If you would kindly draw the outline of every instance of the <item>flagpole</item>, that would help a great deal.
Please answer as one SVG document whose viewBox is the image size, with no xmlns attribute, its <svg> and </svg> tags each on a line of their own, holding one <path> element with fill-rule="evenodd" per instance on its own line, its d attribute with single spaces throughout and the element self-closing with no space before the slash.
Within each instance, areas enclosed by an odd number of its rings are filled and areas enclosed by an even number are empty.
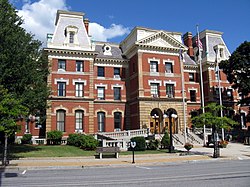
<svg viewBox="0 0 250 187">
<path fill-rule="evenodd" d="M 200 40 L 199 35 L 198 24 L 196 25 L 197 33 L 197 42 L 198 46 L 197 44 L 199 54 L 198 58 L 198 62 L 200 67 L 200 78 L 201 94 L 201 102 L 202 112 L 205 113 L 204 102 L 204 94 L 203 81 L 203 77 L 202 64 L 201 59 L 202 61 L 200 46 L 199 44 Z M 204 147 L 206 144 L 206 128 L 204 123 L 203 129 L 204 127 L 203 131 L 204 137 L 203 136 L 204 140 Z"/>
<path fill-rule="evenodd" d="M 181 69 L 182 85 L 182 98 L 183 106 L 184 126 L 184 140 L 186 144 L 187 142 L 187 134 L 186 130 L 187 132 L 186 119 L 186 115 L 185 100 L 185 95 L 184 80 L 185 82 L 184 77 L 184 65 L 183 63 L 184 61 L 182 57 L 183 57 L 182 50 L 181 48 L 179 52 L 181 54 L 179 54 Z"/>
</svg>

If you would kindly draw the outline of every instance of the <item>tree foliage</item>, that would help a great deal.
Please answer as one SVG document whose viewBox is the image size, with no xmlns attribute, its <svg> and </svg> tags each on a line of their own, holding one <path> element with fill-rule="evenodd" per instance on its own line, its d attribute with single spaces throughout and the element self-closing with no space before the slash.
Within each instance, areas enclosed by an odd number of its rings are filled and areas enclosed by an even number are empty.
<svg viewBox="0 0 250 187">
<path fill-rule="evenodd" d="M 204 107 L 206 111 L 206 112 L 192 118 L 192 123 L 193 121 L 194 126 L 200 128 L 204 126 L 212 128 L 213 126 L 217 128 L 220 128 L 229 129 L 233 126 L 237 125 L 238 123 L 233 120 L 232 119 L 225 116 L 221 117 L 218 116 L 219 113 L 221 109 L 222 109 L 226 108 L 224 107 L 215 103 L 211 103 Z"/>
<path fill-rule="evenodd" d="M 227 75 L 227 78 L 230 83 L 234 85 L 231 86 L 235 89 L 238 89 L 238 92 L 241 93 L 244 98 L 242 99 L 241 103 L 249 104 L 250 102 L 250 96 L 249 98 L 250 90 L 250 42 L 245 41 L 245 42 L 240 45 L 232 54 L 228 60 L 222 61 L 220 63 L 220 68 L 222 68 L 224 73 Z"/>
<path fill-rule="evenodd" d="M 0 26 L 1 24 L 0 34 L 0 85 L 3 85 L 13 97 L 17 99 L 21 99 L 22 104 L 26 106 L 29 110 L 29 114 L 35 114 L 38 110 L 45 115 L 46 105 L 46 99 L 48 95 L 48 90 L 46 81 L 48 73 L 47 62 L 43 57 L 41 47 L 41 42 L 32 38 L 34 36 L 24 30 L 22 27 L 23 21 L 17 14 L 14 8 L 9 4 L 8 0 L 0 0 Z"/>
<path fill-rule="evenodd" d="M 21 100 L 18 100 L 12 97 L 12 95 L 8 93 L 6 89 L 2 88 L 4 87 L 0 85 L 0 131 L 2 131 L 6 134 L 4 135 L 10 136 L 14 134 L 18 129 L 18 124 L 17 126 L 16 120 L 21 116 L 23 115 L 24 117 L 27 113 L 28 109 L 21 104 Z"/>
</svg>

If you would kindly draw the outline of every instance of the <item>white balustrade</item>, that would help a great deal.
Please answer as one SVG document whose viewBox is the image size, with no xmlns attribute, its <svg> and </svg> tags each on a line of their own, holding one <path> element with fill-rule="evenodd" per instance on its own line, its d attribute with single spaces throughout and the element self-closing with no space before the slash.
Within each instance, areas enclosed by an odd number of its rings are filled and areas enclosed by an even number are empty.
<svg viewBox="0 0 250 187">
<path fill-rule="evenodd" d="M 113 138 L 120 139 L 118 138 L 128 137 L 143 136 L 145 136 L 146 138 L 148 130 L 146 129 L 140 129 L 136 130 L 130 130 L 126 131 L 110 132 L 103 132 L 98 134 Z"/>
</svg>

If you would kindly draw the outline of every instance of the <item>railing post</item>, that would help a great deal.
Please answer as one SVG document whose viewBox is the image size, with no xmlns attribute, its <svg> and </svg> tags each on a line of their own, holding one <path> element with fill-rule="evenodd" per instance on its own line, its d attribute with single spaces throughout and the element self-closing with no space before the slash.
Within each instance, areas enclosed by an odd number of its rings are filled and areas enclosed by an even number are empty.
<svg viewBox="0 0 250 187">
<path fill-rule="evenodd" d="M 106 139 L 102 139 L 102 147 L 106 147 Z"/>
<path fill-rule="evenodd" d="M 130 131 L 128 129 L 127 133 L 128 131 L 128 135 L 130 138 L 131 134 L 130 136 Z"/>
</svg>

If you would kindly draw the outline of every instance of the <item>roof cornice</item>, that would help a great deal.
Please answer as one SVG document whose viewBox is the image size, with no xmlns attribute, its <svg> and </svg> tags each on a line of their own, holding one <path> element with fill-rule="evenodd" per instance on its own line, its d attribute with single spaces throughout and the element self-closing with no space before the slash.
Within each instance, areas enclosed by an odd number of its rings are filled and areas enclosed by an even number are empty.
<svg viewBox="0 0 250 187">
<path fill-rule="evenodd" d="M 170 47 L 156 46 L 144 44 L 135 44 L 139 47 L 149 49 L 159 50 L 174 51 L 179 52 L 180 49 L 184 50 L 182 51 L 187 51 L 186 48 L 178 47 Z"/>
<path fill-rule="evenodd" d="M 74 50 L 62 49 L 48 48 L 44 48 L 43 50 L 48 53 L 66 54 L 69 55 L 84 55 L 91 56 L 95 56 L 99 54 L 97 51 L 88 51 Z"/>
<path fill-rule="evenodd" d="M 123 59 L 118 59 L 104 58 L 95 58 L 95 61 L 98 62 L 111 62 L 118 63 L 116 62 L 120 63 L 118 62 L 122 63 L 125 62 L 126 64 L 129 60 L 124 59 L 122 60 Z"/>
</svg>

